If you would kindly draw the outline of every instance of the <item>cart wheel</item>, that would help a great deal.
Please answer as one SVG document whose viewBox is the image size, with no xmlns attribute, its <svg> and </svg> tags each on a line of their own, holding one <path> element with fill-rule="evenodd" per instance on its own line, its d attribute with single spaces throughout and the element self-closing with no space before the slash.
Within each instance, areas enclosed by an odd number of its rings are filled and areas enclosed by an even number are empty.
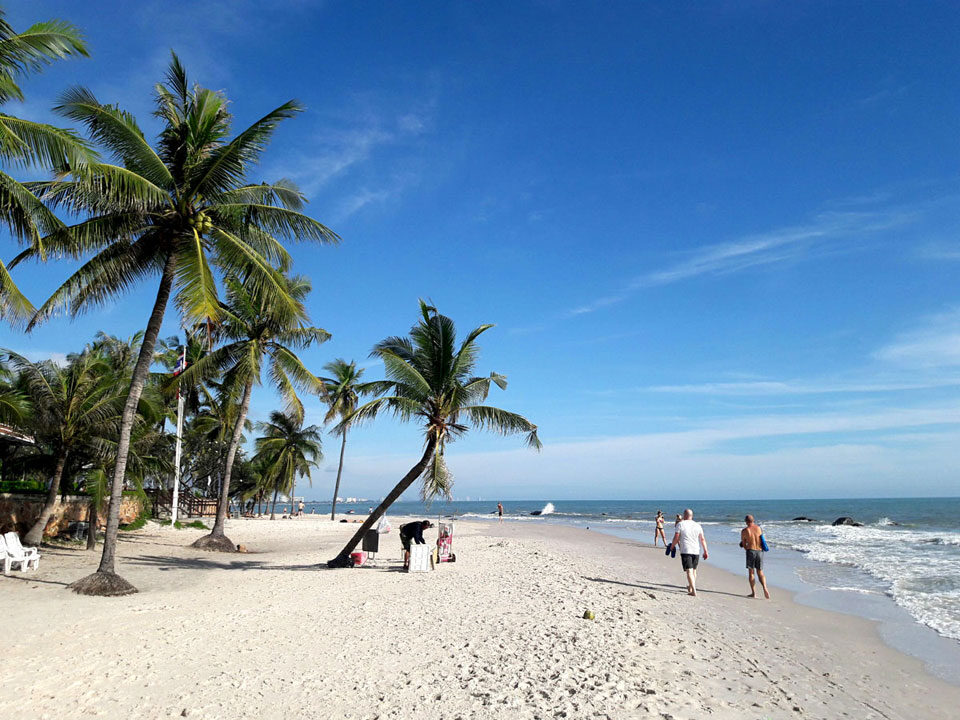
<svg viewBox="0 0 960 720">
<path fill-rule="evenodd" d="M 449 561 L 452 562 L 456 562 L 456 555 L 452 553 L 451 553 L 449 557 Z"/>
</svg>

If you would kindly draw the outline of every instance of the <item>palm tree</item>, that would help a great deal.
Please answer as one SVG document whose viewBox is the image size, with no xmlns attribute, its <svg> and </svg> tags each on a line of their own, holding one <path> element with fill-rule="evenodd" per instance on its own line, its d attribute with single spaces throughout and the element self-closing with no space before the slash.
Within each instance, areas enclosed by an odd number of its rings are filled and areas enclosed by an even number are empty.
<svg viewBox="0 0 960 720">
<path fill-rule="evenodd" d="M 324 387 L 320 397 L 330 406 L 323 420 L 328 423 L 338 419 L 341 423 L 335 432 L 341 436 L 341 445 L 338 469 L 332 503 L 331 520 L 335 520 L 335 509 L 341 481 L 344 459 L 346 439 L 349 428 L 349 421 L 344 424 L 356 408 L 360 396 L 371 393 L 377 384 L 359 382 L 364 372 L 364 368 L 357 368 L 356 364 L 339 358 L 323 366 L 329 377 L 319 378 Z"/>
<path fill-rule="evenodd" d="M 59 501 L 60 486 L 68 460 L 75 451 L 85 452 L 94 434 L 119 414 L 123 399 L 114 391 L 115 379 L 111 374 L 109 365 L 98 353 L 86 352 L 71 357 L 66 367 L 61 367 L 50 360 L 36 363 L 12 351 L 3 350 L 12 366 L 23 379 L 32 407 L 32 420 L 35 436 L 44 445 L 55 465 L 48 489 L 46 500 L 37 519 L 24 537 L 24 541 L 32 546 L 40 544 L 48 522 Z"/>
<path fill-rule="evenodd" d="M 78 31 L 72 25 L 58 20 L 37 23 L 19 34 L 6 22 L 4 9 L 0 8 L 0 106 L 11 100 L 24 100 L 18 80 L 57 60 L 78 55 L 87 56 L 86 47 Z M 93 158 L 91 151 L 74 132 L 14 117 L 0 112 L 0 162 L 20 168 L 37 164 L 50 168 L 62 168 L 68 164 L 79 167 Z M 18 240 L 27 243 L 43 255 L 42 237 L 62 226 L 61 221 L 23 184 L 0 170 L 0 219 Z M 5 265 L 0 260 L 0 315 L 16 322 L 29 319 L 35 309 L 13 282 Z"/>
<path fill-rule="evenodd" d="M 303 364 L 296 352 L 327 341 L 331 335 L 324 330 L 309 326 L 304 300 L 312 287 L 307 279 L 296 276 L 283 279 L 285 296 L 295 300 L 294 308 L 284 302 L 277 302 L 274 294 L 264 287 L 251 287 L 232 278 L 225 279 L 227 301 L 220 311 L 222 322 L 216 333 L 225 343 L 207 355 L 181 376 L 187 382 L 223 372 L 226 387 L 233 388 L 240 398 L 239 412 L 226 458 L 215 524 L 210 534 L 197 540 L 192 546 L 201 549 L 234 552 L 236 547 L 223 533 L 229 503 L 231 472 L 248 412 L 253 386 L 261 383 L 262 370 L 268 365 L 270 381 L 286 401 L 288 414 L 301 422 L 305 412 L 296 390 L 304 389 L 312 393 L 320 392 L 320 382 Z"/>
<path fill-rule="evenodd" d="M 273 505 L 275 506 L 277 492 L 284 492 L 294 501 L 296 478 L 301 477 L 311 478 L 310 468 L 317 466 L 317 462 L 322 459 L 320 428 L 315 425 L 302 428 L 302 418 L 277 411 L 272 411 L 269 422 L 258 423 L 256 428 L 265 434 L 255 440 L 256 454 L 253 459 L 263 470 L 263 478 L 274 491 Z M 270 518 L 274 520 L 274 513 L 272 508 Z"/>
<path fill-rule="evenodd" d="M 505 390 L 507 377 L 493 372 L 486 378 L 473 375 L 479 354 L 478 337 L 494 325 L 487 324 L 476 327 L 457 348 L 455 327 L 452 320 L 420 300 L 421 318 L 406 337 L 390 337 L 377 344 L 370 355 L 383 361 L 388 380 L 375 384 L 385 395 L 358 407 L 340 426 L 371 419 L 383 410 L 389 410 L 402 420 L 416 419 L 424 424 L 425 448 L 421 458 L 380 503 L 336 557 L 328 562 L 328 567 L 345 567 L 351 564 L 349 555 L 368 531 L 414 481 L 421 479 L 421 497 L 428 501 L 438 496 L 451 497 L 452 479 L 444 459 L 446 444 L 464 435 L 471 426 L 504 434 L 525 434 L 527 446 L 539 450 L 541 444 L 537 434 L 537 426 L 521 415 L 484 404 L 492 383 Z"/>
<path fill-rule="evenodd" d="M 260 158 L 278 124 L 301 110 L 293 100 L 275 109 L 229 140 L 231 118 L 224 95 L 188 83 L 186 72 L 174 54 L 165 82 L 156 86 L 156 114 L 164 124 L 155 150 L 147 141 L 132 115 L 115 106 L 102 104 L 87 88 L 73 88 L 63 95 L 56 111 L 86 127 L 93 140 L 118 159 L 121 165 L 98 163 L 73 170 L 72 178 L 34 185 L 51 205 L 90 216 L 43 239 L 48 252 L 72 256 L 95 252 L 39 309 L 30 326 L 64 307 L 73 315 L 118 296 L 142 279 L 159 273 L 160 282 L 131 379 L 123 413 L 102 558 L 97 572 L 70 585 L 78 593 L 98 595 L 129 594 L 137 590 L 115 573 L 115 560 L 120 501 L 136 408 L 151 368 L 157 338 L 171 293 L 186 321 L 201 322 L 218 318 L 220 306 L 212 267 L 218 268 L 225 276 L 240 277 L 263 293 L 272 293 L 274 303 L 293 311 L 296 306 L 276 265 L 287 267 L 291 260 L 281 241 L 285 239 L 337 242 L 336 234 L 301 212 L 304 196 L 287 180 L 270 185 L 250 183 L 248 173 Z M 37 251 L 30 249 L 19 257 L 36 257 Z"/>
</svg>

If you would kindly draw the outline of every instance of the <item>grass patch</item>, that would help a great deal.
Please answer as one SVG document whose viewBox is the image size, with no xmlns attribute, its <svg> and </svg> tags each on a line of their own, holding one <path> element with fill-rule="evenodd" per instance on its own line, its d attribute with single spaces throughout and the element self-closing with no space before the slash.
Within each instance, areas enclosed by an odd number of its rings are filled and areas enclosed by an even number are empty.
<svg viewBox="0 0 960 720">
<path fill-rule="evenodd" d="M 138 530 L 144 527 L 148 519 L 147 514 L 142 514 L 129 524 L 120 524 L 119 529 L 123 531 L 131 531 Z"/>
<path fill-rule="evenodd" d="M 173 524 L 175 529 L 191 528 L 196 529 L 207 530 L 209 529 L 201 520 L 195 520 L 189 523 L 182 523 L 179 521 Z M 163 526 L 167 526 L 171 525 L 171 521 L 168 519 L 163 520 L 158 520 L 159 524 Z"/>
</svg>

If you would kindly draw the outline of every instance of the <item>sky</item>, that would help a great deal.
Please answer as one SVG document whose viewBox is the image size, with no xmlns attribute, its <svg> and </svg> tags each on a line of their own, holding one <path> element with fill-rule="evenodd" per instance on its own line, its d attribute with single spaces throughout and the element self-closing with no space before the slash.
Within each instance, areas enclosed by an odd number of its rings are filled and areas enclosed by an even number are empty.
<svg viewBox="0 0 960 720">
<path fill-rule="evenodd" d="M 3 107 L 10 114 L 64 124 L 48 110 L 65 87 L 81 85 L 133 112 L 152 135 L 151 86 L 161 79 L 172 49 L 180 55 L 194 81 L 227 94 L 239 129 L 292 97 L 308 109 L 280 128 L 254 179 L 293 178 L 311 201 L 307 210 L 342 236 L 338 248 L 294 245 L 295 270 L 312 278 L 311 317 L 334 337 L 303 356 L 315 373 L 334 358 L 356 359 L 375 380 L 383 368 L 367 356 L 375 341 L 407 331 L 417 318 L 417 298 L 428 298 L 465 333 L 483 322 L 497 325 L 483 336 L 479 370 L 507 374 L 509 389 L 492 393 L 490 403 L 521 413 L 539 425 L 543 452 L 525 450 L 520 439 L 473 433 L 447 450 L 457 498 L 538 499 L 776 498 L 957 495 L 960 488 L 960 106 L 960 15 L 954 2 L 527 2 L 348 3 L 305 0 L 109 1 L 35 0 L 3 3 L 15 28 L 55 16 L 76 24 L 88 39 L 91 57 L 59 63 L 24 83 L 27 100 Z M 420 456 L 420 429 L 385 417 L 350 432 L 341 495 L 382 497 Z M 0 327 L 0 344 L 40 359 L 78 350 L 99 329 L 126 337 L 143 328 L 157 285 L 153 279 L 96 313 L 51 320 L 28 336 Z M 16 269 L 15 279 L 36 304 L 43 301 L 73 267 L 60 262 Z M 339 443 L 331 436 L 306 498 L 330 497 Z M 255 392 L 251 418 L 262 421 L 280 402 L 266 386 Z M 177 334 L 179 320 L 171 307 L 161 335 Z M 324 408 L 311 397 L 307 421 L 321 423 Z M 17 251 L 4 231 L 5 259 Z"/>
</svg>

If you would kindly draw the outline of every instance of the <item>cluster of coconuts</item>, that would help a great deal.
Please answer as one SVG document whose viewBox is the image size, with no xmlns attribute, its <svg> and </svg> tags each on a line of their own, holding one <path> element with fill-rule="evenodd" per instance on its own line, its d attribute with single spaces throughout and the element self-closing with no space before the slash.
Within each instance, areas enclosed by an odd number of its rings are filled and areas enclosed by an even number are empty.
<svg viewBox="0 0 960 720">
<path fill-rule="evenodd" d="M 213 228 L 213 223 L 211 218 L 205 213 L 201 211 L 197 214 L 192 216 L 188 219 L 188 224 L 200 233 L 209 233 Z"/>
</svg>

